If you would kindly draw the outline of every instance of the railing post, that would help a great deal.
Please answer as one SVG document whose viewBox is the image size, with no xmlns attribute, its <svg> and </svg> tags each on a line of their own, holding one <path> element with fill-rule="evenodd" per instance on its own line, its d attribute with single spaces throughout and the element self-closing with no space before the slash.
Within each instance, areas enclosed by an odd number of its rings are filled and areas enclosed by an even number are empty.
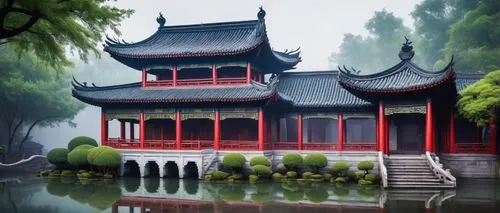
<svg viewBox="0 0 500 213">
<path fill-rule="evenodd" d="M 177 65 L 174 65 L 172 71 L 173 80 L 172 84 L 173 86 L 177 86 Z"/>
<path fill-rule="evenodd" d="M 338 113 L 338 145 L 337 149 L 338 151 L 342 151 L 343 150 L 344 136 L 344 126 L 343 115 L 342 113 Z"/>
<path fill-rule="evenodd" d="M 217 69 L 215 64 L 212 64 L 212 79 L 213 85 L 216 85 L 217 83 Z"/>
<path fill-rule="evenodd" d="M 490 144 L 491 154 L 497 155 L 496 139 L 497 135 L 496 130 L 495 121 L 494 119 L 490 119 L 489 123 L 490 133 L 489 131 L 490 140 L 491 146 Z"/>
<path fill-rule="evenodd" d="M 140 114 L 140 125 L 139 129 L 140 135 L 139 133 L 140 137 L 140 148 L 142 149 L 144 148 L 145 136 L 145 125 L 144 116 L 144 112 L 141 111 Z"/>
<path fill-rule="evenodd" d="M 215 113 L 214 128 L 214 150 L 219 150 L 220 148 L 220 111 L 219 109 L 215 109 Z"/>
<path fill-rule="evenodd" d="M 182 131 L 181 132 L 182 125 L 182 121 L 180 109 L 177 109 L 176 116 L 176 149 L 179 150 L 181 149 Z"/>
<path fill-rule="evenodd" d="M 301 111 L 300 113 L 299 111 L 297 120 L 298 122 L 298 134 L 297 138 L 298 146 L 298 150 L 302 150 L 303 148 L 303 117 Z"/>
<path fill-rule="evenodd" d="M 249 84 L 250 84 L 251 78 L 251 66 L 250 62 L 247 62 L 246 71 L 246 83 Z"/>
<path fill-rule="evenodd" d="M 432 141 L 433 132 L 432 134 L 433 129 L 432 118 L 433 118 L 432 109 L 432 104 L 430 99 L 428 99 L 426 105 L 426 125 L 425 146 L 425 151 L 428 152 L 432 152 L 432 148 L 433 144 L 432 145 L 433 139 Z"/>
<path fill-rule="evenodd" d="M 456 153 L 456 147 L 455 130 L 455 122 L 454 115 L 453 111 L 450 112 L 449 125 L 449 152 L 452 153 Z"/>
<path fill-rule="evenodd" d="M 101 111 L 101 145 L 105 145 L 108 139 L 108 121 L 106 120 L 106 116 L 105 111 L 103 108 Z"/>
<path fill-rule="evenodd" d="M 264 149 L 264 117 L 263 110 L 261 109 L 259 109 L 258 114 L 258 149 L 259 151 L 263 151 Z"/>
</svg>

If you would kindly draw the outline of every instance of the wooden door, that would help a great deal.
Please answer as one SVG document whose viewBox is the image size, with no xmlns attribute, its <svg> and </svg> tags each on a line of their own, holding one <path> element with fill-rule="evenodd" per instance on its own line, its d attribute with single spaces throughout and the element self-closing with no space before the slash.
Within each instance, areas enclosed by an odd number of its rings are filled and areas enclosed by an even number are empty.
<svg viewBox="0 0 500 213">
<path fill-rule="evenodd" d="M 425 116 L 418 114 L 410 114 L 406 115 L 399 116 L 397 124 L 397 141 L 398 153 L 407 154 L 419 154 L 423 153 L 425 141 Z"/>
</svg>

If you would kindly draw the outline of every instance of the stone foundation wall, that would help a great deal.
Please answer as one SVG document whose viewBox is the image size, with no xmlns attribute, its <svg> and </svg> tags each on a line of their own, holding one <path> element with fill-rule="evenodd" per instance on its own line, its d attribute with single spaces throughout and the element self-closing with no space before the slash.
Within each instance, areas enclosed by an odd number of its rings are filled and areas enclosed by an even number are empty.
<svg viewBox="0 0 500 213">
<path fill-rule="evenodd" d="M 496 164 L 497 156 L 489 154 L 440 154 L 439 157 L 445 168 L 449 169 L 453 176 L 460 178 L 493 178 L 497 177 L 496 170 Z"/>
</svg>

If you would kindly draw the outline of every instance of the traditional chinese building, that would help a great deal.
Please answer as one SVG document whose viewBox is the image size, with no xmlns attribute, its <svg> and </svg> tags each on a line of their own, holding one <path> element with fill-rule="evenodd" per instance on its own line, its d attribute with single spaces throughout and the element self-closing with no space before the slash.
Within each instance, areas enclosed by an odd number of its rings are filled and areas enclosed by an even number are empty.
<svg viewBox="0 0 500 213">
<path fill-rule="evenodd" d="M 298 72 L 292 70 L 301 60 L 299 50 L 279 51 L 273 49 L 266 32 L 265 11 L 260 9 L 257 20 L 176 26 L 168 26 L 162 14 L 157 20 L 160 26 L 154 34 L 142 41 L 134 43 L 125 43 L 108 38 L 104 50 L 118 61 L 142 73 L 141 82 L 109 86 L 90 86 L 74 81 L 73 96 L 86 103 L 101 107 L 101 144 L 121 149 L 125 164 L 134 160 L 143 176 L 148 174 L 148 164 L 155 163 L 161 177 L 170 171 L 168 163 L 175 163 L 180 177 L 184 176 L 183 166 L 194 163 L 198 176 L 218 166 L 218 160 L 224 153 L 237 151 L 249 156 L 266 155 L 275 163 L 287 152 L 308 153 L 318 151 L 325 153 L 332 162 L 340 159 L 355 163 L 362 160 L 378 161 L 378 170 L 387 181 L 395 187 L 406 181 L 415 185 L 416 179 L 406 175 L 408 167 L 415 169 L 415 175 L 429 176 L 427 184 L 455 185 L 453 175 L 468 177 L 491 177 L 495 176 L 496 144 L 496 130 L 492 127 L 477 127 L 458 116 L 454 107 L 459 92 L 482 77 L 481 75 L 456 73 L 452 60 L 440 71 L 427 71 L 413 62 L 413 48 L 407 39 L 399 54 L 400 62 L 392 67 L 366 76 L 353 69 L 341 68 L 331 71 Z M 108 123 L 112 120 L 120 121 L 120 136 L 116 138 L 108 137 Z M 443 168 L 436 156 L 451 170 L 451 174 Z"/>
</svg>

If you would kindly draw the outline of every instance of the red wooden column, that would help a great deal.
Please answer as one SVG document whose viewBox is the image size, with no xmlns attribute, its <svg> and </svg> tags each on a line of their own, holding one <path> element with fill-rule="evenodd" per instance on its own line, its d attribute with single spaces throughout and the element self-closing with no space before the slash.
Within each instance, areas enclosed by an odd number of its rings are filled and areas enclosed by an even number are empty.
<svg viewBox="0 0 500 213">
<path fill-rule="evenodd" d="M 220 111 L 219 109 L 215 109 L 215 113 L 214 128 L 214 150 L 219 150 L 220 146 Z"/>
<path fill-rule="evenodd" d="M 386 149 L 385 151 L 385 128 L 384 128 L 386 123 L 385 121 L 384 106 L 382 102 L 380 102 L 379 105 L 379 114 L 378 118 L 379 125 L 378 123 L 379 129 L 379 144 L 378 151 L 381 152 L 385 153 Z"/>
<path fill-rule="evenodd" d="M 453 111 L 450 112 L 449 125 L 449 153 L 456 153 L 456 147 L 455 130 L 455 122 L 454 115 Z"/>
<path fill-rule="evenodd" d="M 376 126 L 375 124 L 376 130 L 376 146 L 378 150 L 379 144 L 379 140 L 380 142 L 379 136 L 380 138 L 379 133 L 379 116 L 377 113 L 375 117 L 376 121 Z"/>
<path fill-rule="evenodd" d="M 298 144 L 298 150 L 302 150 L 303 148 L 303 119 L 302 114 L 300 111 L 298 114 L 298 136 L 297 140 Z"/>
<path fill-rule="evenodd" d="M 105 145 L 108 139 L 108 121 L 106 120 L 106 116 L 104 110 L 102 110 L 101 113 L 101 145 Z"/>
<path fill-rule="evenodd" d="M 251 78 L 251 66 L 250 62 L 248 62 L 246 68 L 246 83 L 249 84 L 250 84 Z"/>
<path fill-rule="evenodd" d="M 433 140 L 433 130 L 434 132 L 433 125 L 433 120 L 432 103 L 430 99 L 428 99 L 426 105 L 426 126 L 425 145 L 425 151 L 428 152 L 432 152 Z"/>
<path fill-rule="evenodd" d="M 134 126 L 134 122 L 130 122 L 130 133 L 129 131 L 130 139 L 131 141 L 135 139 L 135 133 Z"/>
<path fill-rule="evenodd" d="M 344 114 L 340 113 L 338 115 L 338 146 L 337 150 L 340 151 L 344 150 L 343 149 L 344 137 L 344 126 L 343 115 Z"/>
<path fill-rule="evenodd" d="M 125 123 L 124 121 L 120 121 L 120 140 L 124 141 L 126 139 L 125 130 Z"/>
<path fill-rule="evenodd" d="M 182 131 L 182 125 L 181 113 L 179 109 L 176 113 L 176 149 L 179 150 L 181 149 Z"/>
<path fill-rule="evenodd" d="M 173 86 L 177 86 L 177 65 L 174 65 L 172 70 L 172 74 L 173 78 L 172 76 L 173 81 L 172 84 Z"/>
<path fill-rule="evenodd" d="M 259 151 L 263 151 L 264 149 L 264 117 L 263 110 L 261 109 L 259 109 L 258 114 L 258 149 Z"/>
<path fill-rule="evenodd" d="M 217 72 L 216 65 L 214 64 L 212 64 L 212 77 L 213 85 L 216 85 L 217 83 Z"/>
<path fill-rule="evenodd" d="M 142 87 L 145 87 L 146 86 L 147 76 L 146 69 L 144 68 L 142 68 L 142 78 L 141 83 L 142 81 Z"/>
<path fill-rule="evenodd" d="M 497 152 L 496 141 L 497 133 L 495 124 L 495 120 L 494 119 L 490 119 L 489 125 L 490 131 L 489 133 L 491 146 L 490 145 L 491 150 L 491 154 L 496 154 Z"/>
<path fill-rule="evenodd" d="M 140 148 L 142 149 L 144 148 L 145 136 L 145 127 L 144 112 L 140 112 L 140 123 L 139 132 Z"/>
</svg>

